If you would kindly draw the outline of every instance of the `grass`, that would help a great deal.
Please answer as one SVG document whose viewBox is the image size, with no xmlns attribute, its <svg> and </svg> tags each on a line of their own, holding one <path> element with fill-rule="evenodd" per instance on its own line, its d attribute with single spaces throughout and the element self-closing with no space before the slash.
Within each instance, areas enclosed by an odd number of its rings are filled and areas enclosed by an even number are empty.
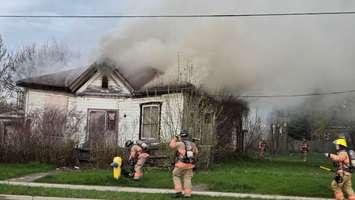
<svg viewBox="0 0 355 200">
<path fill-rule="evenodd" d="M 309 162 L 305 163 L 301 161 L 299 155 L 289 155 L 287 156 L 282 156 L 263 161 L 248 159 L 249 160 L 230 161 L 223 164 L 215 165 L 207 171 L 197 171 L 193 179 L 193 184 L 207 190 L 226 192 L 239 192 L 250 193 L 273 194 L 302 196 L 321 197 L 331 197 L 332 195 L 329 185 L 333 175 L 319 170 L 319 165 L 326 163 L 331 164 L 321 155 L 312 155 Z M 78 171 L 67 171 L 45 177 L 39 180 L 40 182 L 76 184 L 101 185 L 142 187 L 165 188 L 172 188 L 172 182 L 171 173 L 167 170 L 148 169 L 145 174 L 144 181 L 136 182 L 129 179 L 123 178 L 118 181 L 112 180 L 112 174 L 110 170 L 102 170 L 89 169 Z"/>
<path fill-rule="evenodd" d="M 1 163 L 0 166 L 0 180 L 4 180 L 7 179 L 21 176 L 33 173 L 42 172 L 48 171 L 54 169 L 54 166 L 52 165 L 36 163 L 22 164 L 5 164 Z"/>
<path fill-rule="evenodd" d="M 149 200 L 153 199 L 158 200 L 171 200 L 171 194 L 150 194 L 136 193 L 114 192 L 105 192 L 82 190 L 58 189 L 28 187 L 24 186 L 18 186 L 0 185 L 0 194 L 20 195 L 39 196 L 65 197 L 76 198 L 82 198 L 103 199 L 107 199 L 124 200 L 128 199 L 133 200 Z M 231 200 L 235 200 L 239 198 L 217 197 L 193 196 L 193 200 L 216 200 L 220 199 Z M 245 200 L 251 200 L 251 198 L 242 198 Z"/>
</svg>

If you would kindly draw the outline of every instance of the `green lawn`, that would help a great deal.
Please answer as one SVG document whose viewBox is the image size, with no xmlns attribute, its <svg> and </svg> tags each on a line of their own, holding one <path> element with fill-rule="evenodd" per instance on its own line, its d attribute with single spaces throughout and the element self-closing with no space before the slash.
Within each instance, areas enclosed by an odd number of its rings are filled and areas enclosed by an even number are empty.
<svg viewBox="0 0 355 200">
<path fill-rule="evenodd" d="M 22 186 L 18 186 L 0 185 L 0 194 L 20 195 L 41 196 L 63 197 L 80 198 L 108 199 L 127 200 L 125 199 L 136 200 L 153 200 L 151 199 L 160 200 L 171 200 L 171 194 L 146 194 L 136 193 L 114 192 L 105 192 L 82 190 L 58 189 L 39 188 L 35 188 Z M 239 198 L 217 197 L 193 196 L 193 200 L 216 200 L 220 199 L 229 200 L 236 200 Z M 249 198 L 242 198 L 245 200 L 252 200 Z"/>
<path fill-rule="evenodd" d="M 16 177 L 22 176 L 28 174 L 40 172 L 43 172 L 51 170 L 56 168 L 52 165 L 35 163 L 23 164 L 8 164 L 0 163 L 0 180 L 3 180 Z"/>
<path fill-rule="evenodd" d="M 251 160 L 246 160 L 230 161 L 223 164 L 215 165 L 207 171 L 197 171 L 193 179 L 193 184 L 206 190 L 228 192 L 237 192 L 271 194 L 306 196 L 319 197 L 332 197 L 329 185 L 333 175 L 329 173 L 319 170 L 319 165 L 324 164 L 332 165 L 328 160 L 320 155 L 312 155 L 309 162 L 305 163 L 301 161 L 299 155 L 287 155 L 273 158 L 265 161 Z M 171 173 L 167 170 L 147 169 L 143 181 L 137 182 L 124 178 L 117 181 L 112 179 L 112 174 L 110 170 L 103 170 L 87 169 L 87 170 L 63 172 L 43 178 L 38 182 L 78 184 L 99 185 L 129 186 L 139 187 L 172 188 L 172 182 Z"/>
</svg>

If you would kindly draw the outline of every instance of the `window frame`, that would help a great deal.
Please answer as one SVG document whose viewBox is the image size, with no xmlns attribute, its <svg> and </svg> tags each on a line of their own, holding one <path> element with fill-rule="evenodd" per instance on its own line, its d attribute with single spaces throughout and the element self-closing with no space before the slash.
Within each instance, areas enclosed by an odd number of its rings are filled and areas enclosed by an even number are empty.
<svg viewBox="0 0 355 200">
<path fill-rule="evenodd" d="M 155 139 L 159 141 L 160 141 L 161 133 L 161 122 L 162 106 L 162 102 L 146 102 L 148 103 L 144 103 L 140 104 L 140 115 L 139 132 L 139 139 Z M 144 115 L 143 117 L 144 112 L 143 109 L 146 107 L 151 107 L 153 106 L 158 107 L 159 111 L 158 112 L 158 138 L 148 138 L 142 137 L 144 133 L 143 132 L 144 123 L 143 125 Z"/>
</svg>

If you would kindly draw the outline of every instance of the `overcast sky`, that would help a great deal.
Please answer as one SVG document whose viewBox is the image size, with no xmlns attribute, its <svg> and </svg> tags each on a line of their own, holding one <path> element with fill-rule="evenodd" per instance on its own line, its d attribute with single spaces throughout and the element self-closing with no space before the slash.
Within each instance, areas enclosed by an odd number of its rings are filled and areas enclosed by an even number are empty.
<svg viewBox="0 0 355 200">
<path fill-rule="evenodd" d="M 354 89 L 354 82 L 351 78 L 355 76 L 354 58 L 355 46 L 355 14 L 344 16 L 306 16 L 259 18 L 217 19 L 203 19 L 202 27 L 208 30 L 208 22 L 213 27 L 218 27 L 219 20 L 237 26 L 236 35 L 224 35 L 231 38 L 229 43 L 221 43 L 232 49 L 236 46 L 235 59 L 230 59 L 232 65 L 236 65 L 240 73 L 235 73 L 237 77 L 233 75 L 232 79 L 243 80 L 236 85 L 246 84 L 252 86 L 245 89 L 252 94 L 271 94 L 311 92 L 322 87 L 326 90 L 347 89 Z M 261 13 L 316 12 L 349 11 L 355 11 L 355 0 L 220 0 L 216 1 L 208 0 L 105 0 L 62 0 L 58 1 L 48 0 L 1 0 L 0 7 L 0 14 L 19 15 L 134 15 L 185 14 L 228 14 Z M 154 30 L 155 21 L 151 20 L 146 23 L 140 19 L 76 19 L 18 19 L 0 18 L 0 32 L 9 48 L 14 49 L 28 44 L 45 42 L 54 39 L 67 44 L 71 47 L 85 53 L 97 51 L 103 38 L 111 37 L 113 42 L 121 31 L 133 23 L 145 25 L 146 30 L 142 30 L 138 27 L 130 27 L 125 33 L 132 31 L 145 33 L 147 30 L 147 36 L 139 36 L 142 41 L 152 41 L 150 37 L 157 40 L 168 48 L 171 43 L 165 41 L 179 38 L 180 45 L 189 31 L 200 25 L 198 20 L 182 19 L 168 19 L 171 21 L 158 20 L 168 23 L 158 28 L 163 28 L 162 34 L 167 33 L 168 37 L 159 35 L 159 31 Z M 207 40 L 198 44 L 196 51 L 204 47 L 203 43 L 212 42 Z M 129 39 L 134 43 L 138 41 L 134 34 Z M 201 30 L 197 29 L 196 35 L 205 35 Z M 133 49 L 141 43 L 131 45 L 126 46 Z M 221 52 L 225 49 L 224 45 L 219 45 Z M 122 43 L 112 43 L 113 46 L 120 46 Z M 173 30 L 167 31 L 164 26 Z M 245 77 L 251 80 L 244 82 Z M 128 57 L 129 62 L 135 60 Z M 267 100 L 264 104 L 270 104 Z M 255 71 L 250 74 L 251 69 Z"/>
<path fill-rule="evenodd" d="M 33 14 L 70 15 L 91 15 L 138 14 L 187 14 L 234 13 L 279 12 L 314 11 L 336 11 L 355 10 L 355 3 L 351 0 L 248 0 L 214 1 L 210 1 L 206 5 L 204 1 L 178 0 L 168 0 L 176 4 L 175 10 L 167 10 L 163 13 L 152 13 L 150 7 L 156 7 L 159 1 L 154 0 L 70 0 L 52 1 L 54 0 L 1 0 L 0 9 L 0 14 L 29 15 Z M 14 48 L 35 42 L 47 41 L 54 38 L 58 40 L 62 40 L 67 42 L 74 47 L 83 49 L 94 48 L 100 38 L 112 30 L 118 22 L 118 19 L 0 19 L 0 34 L 2 34 L 10 48 Z"/>
</svg>

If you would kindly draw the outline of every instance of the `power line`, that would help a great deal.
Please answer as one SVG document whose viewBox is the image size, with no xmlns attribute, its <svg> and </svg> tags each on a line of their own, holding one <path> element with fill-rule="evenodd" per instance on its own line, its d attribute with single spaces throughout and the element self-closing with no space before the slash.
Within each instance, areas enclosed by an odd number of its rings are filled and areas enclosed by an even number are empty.
<svg viewBox="0 0 355 200">
<path fill-rule="evenodd" d="M 353 90 L 334 91 L 329 92 L 311 93 L 290 94 L 270 95 L 243 95 L 237 97 L 244 98 L 286 98 L 299 97 L 316 96 L 320 96 L 333 95 L 342 94 L 355 93 L 355 89 L 351 89 Z"/>
<path fill-rule="evenodd" d="M 249 17 L 261 17 L 284 16 L 301 16 L 324 15 L 354 15 L 355 11 L 334 11 L 332 12 L 302 12 L 280 13 L 264 13 L 242 14 L 204 14 L 182 15 L 1 15 L 0 13 L 0 18 L 92 18 L 97 19 L 112 18 L 226 18 Z"/>
</svg>

